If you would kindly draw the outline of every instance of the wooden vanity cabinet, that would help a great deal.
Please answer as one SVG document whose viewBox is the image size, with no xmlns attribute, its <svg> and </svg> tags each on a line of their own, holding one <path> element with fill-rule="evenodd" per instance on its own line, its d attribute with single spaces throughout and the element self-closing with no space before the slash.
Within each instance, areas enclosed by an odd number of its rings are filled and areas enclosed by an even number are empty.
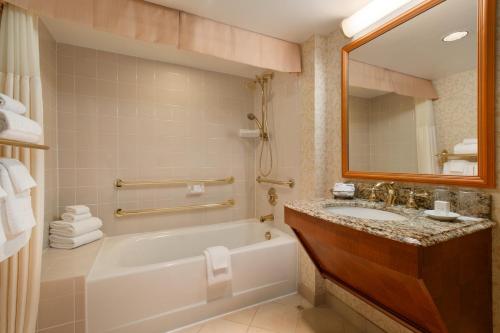
<svg viewBox="0 0 500 333">
<path fill-rule="evenodd" d="M 285 207 L 285 221 L 292 229 L 324 278 L 328 279 L 366 301 L 415 332 L 492 333 L 492 270 L 491 251 L 492 241 L 491 228 L 483 230 L 429 246 L 422 246 L 405 243 L 374 235 L 317 218 Z"/>
</svg>

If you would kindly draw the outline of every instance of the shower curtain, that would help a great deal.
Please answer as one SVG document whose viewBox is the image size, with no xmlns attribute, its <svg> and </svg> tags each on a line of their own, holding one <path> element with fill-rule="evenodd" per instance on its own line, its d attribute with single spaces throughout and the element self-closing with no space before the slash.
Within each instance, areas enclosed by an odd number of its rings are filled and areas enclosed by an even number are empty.
<svg viewBox="0 0 500 333">
<path fill-rule="evenodd" d="M 2 156 L 18 158 L 27 166 L 38 185 L 31 193 L 32 197 L 32 203 L 37 224 L 32 230 L 31 237 L 28 244 L 16 254 L 0 263 L 0 333 L 30 333 L 35 332 L 39 295 L 42 247 L 43 219 L 44 160 L 42 151 L 20 148 L 3 147 L 1 151 Z M 3 9 L 0 25 L 0 91 L 21 101 L 28 108 L 27 116 L 43 125 L 42 93 L 40 72 L 37 18 L 23 10 L 8 4 Z"/>
<path fill-rule="evenodd" d="M 432 100 L 415 98 L 415 112 L 416 134 L 417 157 L 418 167 L 418 173 L 427 174 L 434 174 L 439 173 L 437 159 L 435 156 L 437 153 L 437 146 L 435 122 L 433 106 Z"/>
</svg>

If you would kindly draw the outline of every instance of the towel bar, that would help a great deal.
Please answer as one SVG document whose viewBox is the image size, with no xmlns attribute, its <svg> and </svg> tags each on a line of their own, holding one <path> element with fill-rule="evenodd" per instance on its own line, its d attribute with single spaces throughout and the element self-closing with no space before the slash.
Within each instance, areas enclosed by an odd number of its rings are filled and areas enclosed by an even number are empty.
<svg viewBox="0 0 500 333">
<path fill-rule="evenodd" d="M 161 186 L 181 185 L 194 184 L 230 184 L 234 183 L 234 178 L 232 175 L 231 177 L 219 179 L 177 179 L 160 181 L 148 180 L 141 180 L 129 181 L 118 179 L 115 182 L 115 188 L 134 187 Z"/>
<path fill-rule="evenodd" d="M 35 149 L 48 150 L 49 146 L 27 142 L 21 141 L 4 139 L 0 139 L 0 145 L 14 146 L 18 147 L 31 148 Z"/>
<path fill-rule="evenodd" d="M 115 216 L 118 217 L 132 216 L 153 214 L 168 213 L 189 211 L 205 209 L 211 209 L 218 208 L 231 207 L 235 205 L 235 201 L 232 199 L 227 200 L 227 201 L 219 203 L 204 204 L 198 205 L 180 206 L 164 208 L 156 208 L 136 210 L 129 210 L 117 209 L 115 212 Z"/>
<path fill-rule="evenodd" d="M 268 183 L 272 184 L 290 186 L 288 187 L 292 188 L 295 186 L 295 182 L 294 179 L 289 179 L 288 181 L 284 181 L 272 179 L 264 178 L 260 176 L 258 176 L 256 180 L 259 183 Z"/>
<path fill-rule="evenodd" d="M 443 150 L 443 151 L 435 155 L 438 159 L 438 163 L 440 167 L 443 167 L 444 163 L 448 162 L 448 160 L 458 160 L 477 161 L 478 154 L 458 154 L 450 153 L 446 150 Z"/>
</svg>

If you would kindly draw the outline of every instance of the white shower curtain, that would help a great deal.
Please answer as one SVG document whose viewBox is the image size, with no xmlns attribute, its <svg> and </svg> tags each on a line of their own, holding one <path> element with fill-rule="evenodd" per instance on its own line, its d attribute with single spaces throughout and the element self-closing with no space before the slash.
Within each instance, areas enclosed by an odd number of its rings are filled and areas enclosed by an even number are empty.
<svg viewBox="0 0 500 333">
<path fill-rule="evenodd" d="M 437 148 L 436 131 L 434 115 L 433 104 L 431 100 L 425 99 L 420 99 L 416 98 L 415 101 L 416 144 L 417 148 L 418 173 L 427 174 L 434 174 L 439 173 L 438 165 L 436 156 L 437 152 Z"/>
<path fill-rule="evenodd" d="M 44 160 L 42 151 L 21 148 L 2 147 L 1 155 L 17 158 L 27 166 L 38 185 L 32 192 L 32 204 L 37 223 L 32 231 L 29 243 L 16 254 L 0 263 L 0 333 L 31 333 L 35 331 L 39 294 L 42 249 L 43 219 Z M 27 116 L 43 125 L 43 116 L 42 93 L 40 71 L 37 17 L 11 5 L 5 5 L 0 24 L 0 91 L 20 101 L 26 105 L 28 111 Z"/>
</svg>

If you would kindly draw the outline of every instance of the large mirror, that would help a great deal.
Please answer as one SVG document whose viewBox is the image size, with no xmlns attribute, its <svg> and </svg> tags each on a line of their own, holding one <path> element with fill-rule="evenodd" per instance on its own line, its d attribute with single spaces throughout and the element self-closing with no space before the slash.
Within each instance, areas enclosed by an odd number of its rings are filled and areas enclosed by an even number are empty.
<svg viewBox="0 0 500 333">
<path fill-rule="evenodd" d="M 343 50 L 343 177 L 385 179 L 478 186 L 494 186 L 494 53 L 495 12 L 492 0 L 434 0 L 427 1 L 383 26 L 377 30 L 347 45 Z"/>
</svg>

